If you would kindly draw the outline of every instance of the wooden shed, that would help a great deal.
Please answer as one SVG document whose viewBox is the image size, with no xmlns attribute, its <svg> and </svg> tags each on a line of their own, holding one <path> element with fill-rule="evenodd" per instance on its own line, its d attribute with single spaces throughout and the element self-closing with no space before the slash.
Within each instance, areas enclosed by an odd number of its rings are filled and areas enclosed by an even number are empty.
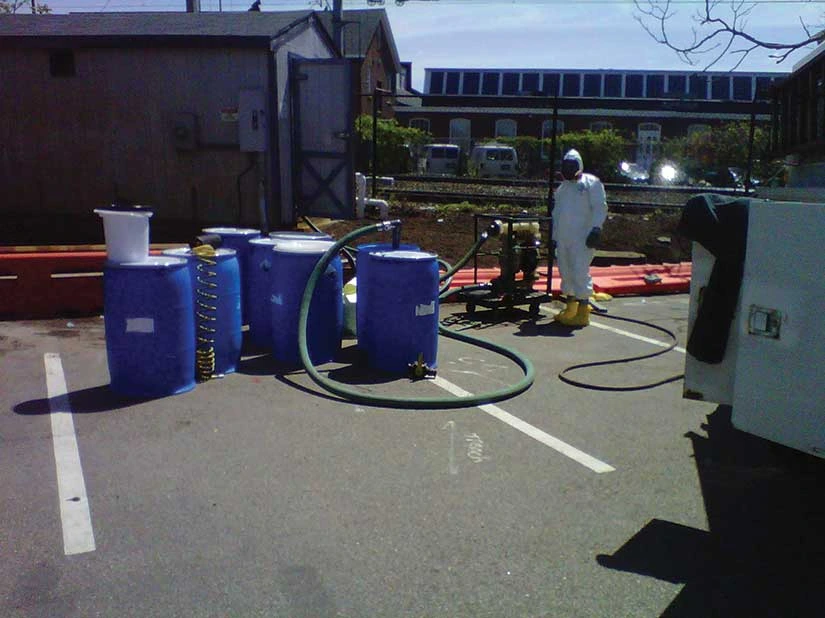
<svg viewBox="0 0 825 618">
<path fill-rule="evenodd" d="M 350 104 L 351 63 L 340 58 L 331 38 L 313 11 L 223 13 L 115 13 L 4 16 L 0 21 L 0 207 L 7 222 L 24 222 L 47 225 L 59 220 L 79 221 L 94 209 L 117 201 L 144 204 L 154 207 L 153 226 L 184 224 L 190 229 L 217 224 L 274 228 L 292 225 L 300 215 L 353 217 L 353 176 L 350 137 L 353 115 Z M 0 243 L 13 243 L 14 226 L 7 226 Z"/>
</svg>

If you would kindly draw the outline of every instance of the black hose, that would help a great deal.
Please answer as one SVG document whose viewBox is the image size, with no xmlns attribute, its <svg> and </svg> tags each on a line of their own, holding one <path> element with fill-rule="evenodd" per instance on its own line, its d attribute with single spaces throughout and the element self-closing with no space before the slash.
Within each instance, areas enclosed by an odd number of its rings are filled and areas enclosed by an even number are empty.
<svg viewBox="0 0 825 618">
<path fill-rule="evenodd" d="M 572 379 L 566 375 L 575 370 L 593 367 L 627 363 L 653 358 L 673 350 L 678 343 L 675 334 L 668 329 L 645 321 L 623 317 L 607 315 L 602 315 L 601 317 L 642 325 L 662 332 L 669 336 L 672 341 L 667 347 L 652 353 L 642 355 L 623 358 L 577 364 L 566 368 L 558 374 L 559 379 L 568 384 L 585 389 L 603 391 L 624 392 L 645 390 L 684 379 L 684 374 L 675 375 L 650 384 L 626 386 L 611 386 L 588 383 Z"/>
<path fill-rule="evenodd" d="M 438 334 L 489 350 L 509 358 L 521 368 L 524 374 L 523 378 L 513 385 L 505 388 L 474 395 L 455 397 L 399 398 L 371 394 L 347 387 L 322 375 L 315 369 L 309 356 L 307 344 L 307 329 L 309 309 L 315 287 L 321 275 L 334 257 L 349 241 L 369 233 L 389 231 L 400 225 L 400 221 L 386 221 L 353 231 L 332 245 L 321 258 L 310 275 L 305 288 L 300 307 L 298 331 L 298 344 L 300 356 L 304 367 L 311 379 L 323 388 L 345 400 L 390 408 L 435 409 L 449 409 L 479 406 L 511 398 L 527 390 L 535 381 L 535 371 L 531 361 L 517 352 L 504 346 L 449 330 L 439 322 Z M 439 299 L 452 292 L 448 290 L 439 296 Z"/>
</svg>

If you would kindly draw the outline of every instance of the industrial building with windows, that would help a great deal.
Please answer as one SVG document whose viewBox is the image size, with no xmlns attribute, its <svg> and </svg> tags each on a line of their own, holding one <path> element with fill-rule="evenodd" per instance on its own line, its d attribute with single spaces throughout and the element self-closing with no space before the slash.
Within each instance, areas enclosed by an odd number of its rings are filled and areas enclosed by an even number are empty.
<svg viewBox="0 0 825 618">
<path fill-rule="evenodd" d="M 656 154 L 656 145 L 663 139 L 680 137 L 727 122 L 755 120 L 765 124 L 770 123 L 772 110 L 771 88 L 787 77 L 788 73 L 549 69 L 470 69 L 430 68 L 425 70 L 424 92 L 419 103 L 406 105 L 400 100 L 394 113 L 401 124 L 430 132 L 436 140 L 458 144 L 467 151 L 475 143 L 489 138 L 525 136 L 548 138 L 552 133 L 554 107 L 557 114 L 556 132 L 613 129 L 626 136 L 636 150 L 627 154 L 643 167 L 649 167 Z"/>
</svg>

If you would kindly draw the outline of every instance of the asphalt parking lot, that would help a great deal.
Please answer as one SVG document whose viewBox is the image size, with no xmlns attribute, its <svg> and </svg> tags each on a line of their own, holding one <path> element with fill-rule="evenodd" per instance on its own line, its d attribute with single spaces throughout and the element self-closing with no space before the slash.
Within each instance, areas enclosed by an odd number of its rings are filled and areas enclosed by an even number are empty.
<svg viewBox="0 0 825 618">
<path fill-rule="evenodd" d="M 538 376 L 530 390 L 494 405 L 450 410 L 384 409 L 343 401 L 320 390 L 303 371 L 284 371 L 265 354 L 245 353 L 239 371 L 180 395 L 146 401 L 123 400 L 110 392 L 102 318 L 0 322 L 0 616 L 32 616 L 497 617 L 820 616 L 825 605 L 825 547 L 821 493 L 825 476 L 824 463 L 734 430 L 726 407 L 683 399 L 681 382 L 626 393 L 577 388 L 559 380 L 558 373 L 572 364 L 643 354 L 662 347 L 660 332 L 594 315 L 590 328 L 571 331 L 553 325 L 547 316 L 464 314 L 460 304 L 442 306 L 444 323 L 516 349 L 532 360 Z M 520 368 L 491 352 L 441 337 L 437 380 L 412 381 L 361 372 L 349 340 L 339 362 L 322 367 L 335 379 L 396 396 L 447 396 L 498 389 L 519 379 Z M 688 295 L 616 298 L 608 304 L 610 315 L 642 319 L 674 331 L 680 347 L 648 361 L 577 371 L 576 379 L 609 385 L 646 384 L 683 372 Z"/>
</svg>

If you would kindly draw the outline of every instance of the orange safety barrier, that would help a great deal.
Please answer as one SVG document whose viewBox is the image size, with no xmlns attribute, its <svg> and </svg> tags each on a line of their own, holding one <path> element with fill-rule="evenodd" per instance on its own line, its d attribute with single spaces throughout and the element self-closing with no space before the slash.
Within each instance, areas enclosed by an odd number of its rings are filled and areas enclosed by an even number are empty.
<svg viewBox="0 0 825 618">
<path fill-rule="evenodd" d="M 591 267 L 590 271 L 595 291 L 615 295 L 638 295 L 662 293 L 686 293 L 690 291 L 691 265 L 690 261 L 676 264 L 655 264 Z M 475 277 L 473 268 L 460 270 L 451 281 L 450 288 L 456 288 L 475 283 L 486 283 L 499 275 L 499 268 L 479 268 Z M 552 294 L 561 294 L 558 267 L 553 267 L 551 286 Z M 537 291 L 545 291 L 547 270 L 538 269 L 539 278 L 532 287 Z"/>
<path fill-rule="evenodd" d="M 68 316 L 93 315 L 103 313 L 103 269 L 107 253 L 102 250 L 85 251 L 72 251 L 0 252 L 0 319 L 41 319 Z M 152 250 L 149 254 L 158 254 L 160 250 Z"/>
<path fill-rule="evenodd" d="M 94 315 L 103 312 L 103 269 L 106 257 L 105 251 L 91 251 L 17 252 L 0 252 L 0 319 L 37 319 L 76 315 Z M 613 295 L 634 295 L 664 293 L 685 293 L 689 291 L 691 272 L 691 262 L 673 264 L 590 267 L 595 290 Z M 455 274 L 450 287 L 456 288 L 474 283 L 473 268 L 466 268 Z M 484 284 L 499 275 L 498 268 L 484 268 L 477 271 L 477 281 Z M 540 278 L 533 286 L 536 291 L 545 290 L 547 273 L 539 271 Z M 553 268 L 552 293 L 560 294 L 558 268 Z M 153 248 L 149 254 L 157 255 L 162 250 Z"/>
</svg>

